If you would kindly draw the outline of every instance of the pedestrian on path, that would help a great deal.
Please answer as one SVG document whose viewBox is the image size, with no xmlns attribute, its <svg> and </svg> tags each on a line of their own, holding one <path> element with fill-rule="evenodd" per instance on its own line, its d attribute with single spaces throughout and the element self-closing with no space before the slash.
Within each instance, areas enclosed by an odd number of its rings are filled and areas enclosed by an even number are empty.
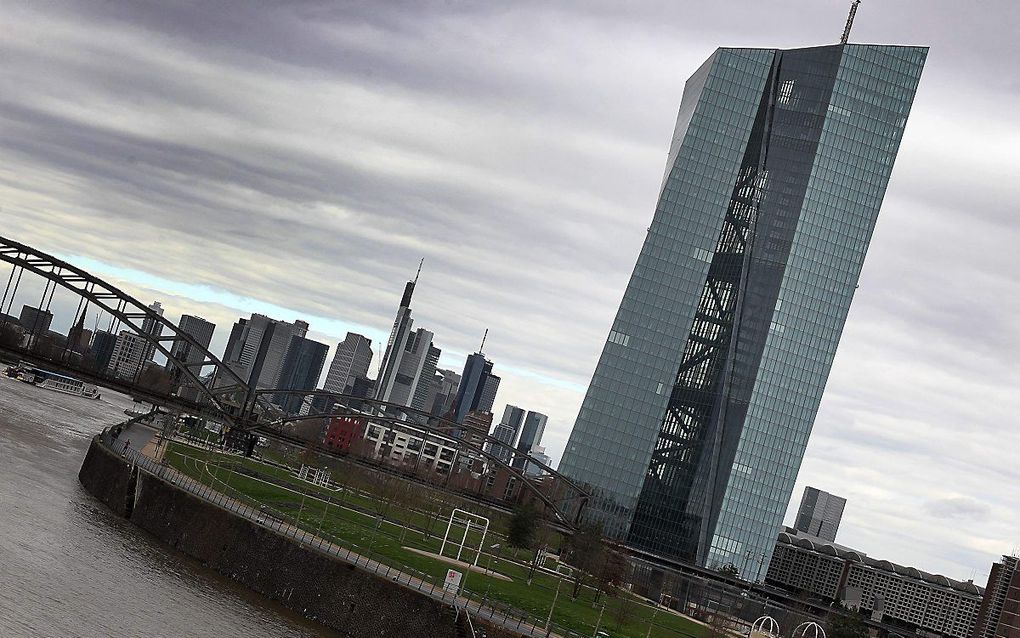
<svg viewBox="0 0 1020 638">
<path fill-rule="evenodd" d="M 125 456 L 128 450 L 130 444 L 130 440 L 125 440 L 124 445 L 122 451 L 122 456 Z"/>
</svg>

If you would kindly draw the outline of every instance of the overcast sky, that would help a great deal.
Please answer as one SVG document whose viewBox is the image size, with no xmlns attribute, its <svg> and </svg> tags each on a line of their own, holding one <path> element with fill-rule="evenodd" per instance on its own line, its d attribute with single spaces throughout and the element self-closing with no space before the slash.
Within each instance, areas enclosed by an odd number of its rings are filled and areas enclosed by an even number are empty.
<svg viewBox="0 0 1020 638">
<path fill-rule="evenodd" d="M 202 314 L 219 325 L 214 345 L 221 350 L 232 321 L 252 311 L 311 322 L 313 335 L 334 344 L 351 328 L 372 337 L 378 357 L 405 282 L 426 258 L 413 309 L 416 324 L 434 331 L 446 366 L 458 369 L 489 328 L 486 353 L 503 379 L 495 411 L 509 402 L 550 415 L 545 442 L 558 460 L 651 218 L 684 81 L 717 46 L 795 47 L 838 41 L 849 3 L 812 0 L 757 2 L 337 2 L 0 2 L 0 233 L 72 260 L 149 300 L 160 299 L 173 319 L 185 312 Z M 1020 49 L 1020 2 L 864 1 L 852 41 L 928 45 L 932 49 L 793 500 L 807 483 L 850 499 L 838 541 L 881 558 L 984 583 L 990 562 L 1020 544 L 1019 396 L 1020 296 L 1016 202 L 1020 200 Z"/>
</svg>

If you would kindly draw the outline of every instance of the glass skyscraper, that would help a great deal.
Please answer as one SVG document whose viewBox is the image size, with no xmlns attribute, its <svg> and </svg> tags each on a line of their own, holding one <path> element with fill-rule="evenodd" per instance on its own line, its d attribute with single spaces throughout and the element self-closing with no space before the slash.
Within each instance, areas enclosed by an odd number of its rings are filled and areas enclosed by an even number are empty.
<svg viewBox="0 0 1020 638">
<path fill-rule="evenodd" d="M 928 48 L 849 44 L 789 50 L 719 48 L 687 81 L 654 216 L 558 469 L 593 489 L 587 515 L 603 523 L 607 534 L 648 552 L 711 567 L 733 565 L 748 579 L 765 573 L 790 497 L 890 175 Z"/>
</svg>

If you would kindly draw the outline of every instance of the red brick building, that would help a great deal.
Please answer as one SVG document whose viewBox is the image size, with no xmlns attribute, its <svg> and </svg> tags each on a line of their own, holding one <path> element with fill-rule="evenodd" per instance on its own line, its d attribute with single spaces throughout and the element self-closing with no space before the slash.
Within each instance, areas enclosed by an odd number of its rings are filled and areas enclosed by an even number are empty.
<svg viewBox="0 0 1020 638">
<path fill-rule="evenodd" d="M 349 416 L 335 416 L 329 419 L 324 439 L 325 446 L 333 450 L 345 452 L 349 451 L 352 443 L 363 436 L 365 423 L 364 418 Z"/>
</svg>

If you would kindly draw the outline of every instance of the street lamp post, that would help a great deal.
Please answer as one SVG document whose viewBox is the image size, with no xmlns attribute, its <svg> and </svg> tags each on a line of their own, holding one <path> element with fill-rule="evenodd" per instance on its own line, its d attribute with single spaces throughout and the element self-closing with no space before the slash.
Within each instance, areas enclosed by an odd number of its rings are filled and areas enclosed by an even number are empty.
<svg viewBox="0 0 1020 638">
<path fill-rule="evenodd" d="M 557 587 L 549 614 L 547 618 L 546 627 L 547 632 L 545 637 L 548 638 L 551 634 L 551 621 L 558 597 L 560 589 L 562 583 L 562 579 L 557 579 Z"/>
</svg>

